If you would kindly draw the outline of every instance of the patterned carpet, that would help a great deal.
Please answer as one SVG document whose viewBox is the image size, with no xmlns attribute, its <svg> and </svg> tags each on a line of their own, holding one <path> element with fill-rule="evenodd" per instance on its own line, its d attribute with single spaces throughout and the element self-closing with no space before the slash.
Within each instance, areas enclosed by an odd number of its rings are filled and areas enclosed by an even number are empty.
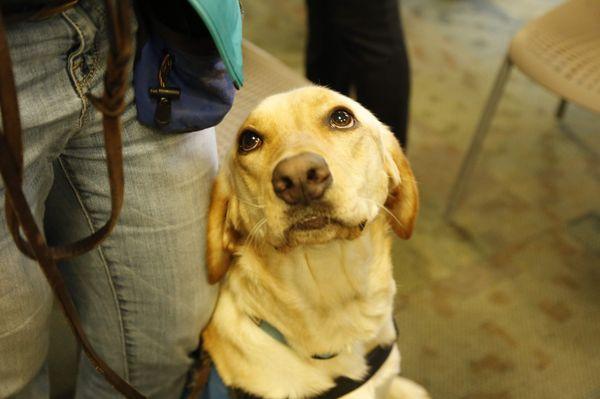
<svg viewBox="0 0 600 399">
<path fill-rule="evenodd" d="M 600 399 L 600 190 L 599 177 L 600 117 L 577 107 L 569 107 L 564 122 L 557 122 L 552 115 L 559 100 L 515 70 L 512 75 L 465 199 L 451 224 L 443 220 L 442 213 L 451 185 L 511 36 L 528 20 L 559 3 L 555 0 L 402 0 L 402 10 L 413 72 L 410 156 L 422 193 L 422 211 L 414 238 L 395 244 L 394 254 L 398 287 L 397 310 L 404 374 L 428 387 L 434 399 Z M 245 0 L 246 36 L 301 73 L 305 10 L 301 0 Z"/>
</svg>

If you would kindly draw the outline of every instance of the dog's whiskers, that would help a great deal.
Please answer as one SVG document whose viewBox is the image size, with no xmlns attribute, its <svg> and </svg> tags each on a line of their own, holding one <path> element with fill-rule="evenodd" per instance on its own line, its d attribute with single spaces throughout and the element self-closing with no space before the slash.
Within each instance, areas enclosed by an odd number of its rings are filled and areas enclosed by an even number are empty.
<svg viewBox="0 0 600 399">
<path fill-rule="evenodd" d="M 376 201 L 368 198 L 362 197 L 360 197 L 360 199 L 368 201 L 374 203 L 377 207 L 385 212 L 401 226 L 403 225 L 400 221 L 385 205 L 377 203 Z"/>
</svg>

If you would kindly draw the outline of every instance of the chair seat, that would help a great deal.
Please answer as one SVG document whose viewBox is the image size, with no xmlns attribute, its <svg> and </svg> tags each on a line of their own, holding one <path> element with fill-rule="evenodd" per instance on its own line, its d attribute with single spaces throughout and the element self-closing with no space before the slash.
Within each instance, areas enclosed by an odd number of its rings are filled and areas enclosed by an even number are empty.
<svg viewBox="0 0 600 399">
<path fill-rule="evenodd" d="M 569 0 L 528 24 L 515 36 L 510 45 L 509 56 L 514 65 L 531 78 L 563 98 L 596 112 L 600 112 L 600 0 Z"/>
</svg>

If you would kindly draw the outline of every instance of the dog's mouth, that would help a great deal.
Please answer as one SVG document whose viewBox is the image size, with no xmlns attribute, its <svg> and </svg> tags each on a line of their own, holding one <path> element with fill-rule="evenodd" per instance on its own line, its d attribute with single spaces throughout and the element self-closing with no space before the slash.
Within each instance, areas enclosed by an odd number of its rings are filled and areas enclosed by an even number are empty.
<svg viewBox="0 0 600 399">
<path fill-rule="evenodd" d="M 286 243 L 282 247 L 290 248 L 299 245 L 322 244 L 330 241 L 334 239 L 353 239 L 359 237 L 366 225 L 366 220 L 356 225 L 350 225 L 342 220 L 326 215 L 320 215 L 309 215 L 296 219 L 285 231 L 285 237 Z"/>
<path fill-rule="evenodd" d="M 312 230 L 318 230 L 322 229 L 328 225 L 333 224 L 341 224 L 341 222 L 328 216 L 312 216 L 303 219 L 295 223 L 290 226 L 289 230 L 305 231 Z"/>
</svg>

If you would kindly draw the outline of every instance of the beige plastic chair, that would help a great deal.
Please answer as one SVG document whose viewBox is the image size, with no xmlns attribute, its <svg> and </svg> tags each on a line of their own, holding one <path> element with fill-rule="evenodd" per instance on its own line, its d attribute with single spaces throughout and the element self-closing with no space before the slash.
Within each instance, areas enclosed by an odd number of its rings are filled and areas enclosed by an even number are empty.
<svg viewBox="0 0 600 399">
<path fill-rule="evenodd" d="M 495 81 L 494 85 L 456 179 L 452 187 L 445 214 L 446 218 L 450 219 L 458 206 L 489 127 L 511 69 L 514 64 L 525 74 L 562 98 L 556 113 L 557 118 L 562 118 L 568 102 L 572 102 L 596 112 L 600 113 L 600 0 L 569 0 L 553 9 L 546 14 L 528 23 L 511 41 L 508 53 Z"/>
</svg>

